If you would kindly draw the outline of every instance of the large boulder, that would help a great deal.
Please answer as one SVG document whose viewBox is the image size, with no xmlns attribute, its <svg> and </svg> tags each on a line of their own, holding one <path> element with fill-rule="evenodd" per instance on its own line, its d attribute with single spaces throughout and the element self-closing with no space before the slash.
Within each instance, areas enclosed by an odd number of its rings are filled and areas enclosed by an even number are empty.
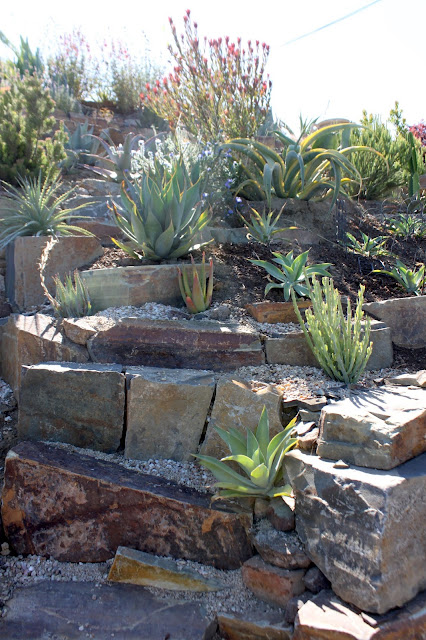
<svg viewBox="0 0 426 640">
<path fill-rule="evenodd" d="M 391 329 L 392 340 L 395 345 L 406 348 L 416 349 L 426 347 L 426 295 L 403 298 L 398 298 L 377 302 L 365 303 L 363 306 L 364 311 L 373 317 L 386 323 Z"/>
<path fill-rule="evenodd" d="M 330 581 L 336 595 L 366 611 L 382 613 L 406 603 L 426 586 L 426 539 L 424 535 L 424 523 L 426 519 L 426 453 L 390 471 L 374 471 L 358 467 L 340 468 L 346 466 L 293 450 L 286 457 L 286 469 L 295 492 L 296 502 L 296 527 L 307 553 Z"/>
<path fill-rule="evenodd" d="M 127 425 L 125 445 L 125 457 L 136 459 L 165 458 L 179 461 L 192 460 L 191 453 L 196 453 L 204 428 L 215 388 L 215 379 L 211 372 L 199 370 L 177 369 L 164 369 L 148 367 L 128 367 L 126 371 L 128 379 L 127 408 Z"/>
<path fill-rule="evenodd" d="M 22 366 L 52 361 L 67 362 L 87 362 L 89 358 L 88 352 L 83 346 L 77 345 L 67 339 L 60 331 L 55 320 L 51 317 L 41 314 L 29 316 L 15 314 L 9 317 L 7 323 L 2 327 L 1 338 L 1 374 L 4 379 L 12 388 L 15 392 L 19 392 Z"/>
<path fill-rule="evenodd" d="M 426 451 L 426 389 L 387 385 L 383 388 L 351 393 L 350 397 L 330 404 L 322 409 L 320 421 L 320 436 L 318 442 L 317 455 L 334 460 L 342 459 L 347 462 L 360 466 L 381 469 L 391 469 Z"/>
<path fill-rule="evenodd" d="M 216 371 L 226 371 L 233 370 L 241 366 L 259 365 L 264 363 L 264 356 L 259 336 L 256 332 L 239 330 L 238 325 L 222 324 L 218 322 L 177 320 L 156 320 L 140 318 L 124 318 L 111 327 L 100 331 L 88 341 L 88 350 L 94 362 L 112 362 L 135 366 L 140 365 L 156 367 L 179 368 L 210 369 Z"/>
<path fill-rule="evenodd" d="M 22 379 L 19 406 L 18 435 L 21 440 L 43 440 L 68 443 L 80 447 L 112 453 L 119 448 L 124 426 L 125 390 L 125 378 L 120 365 L 108 365 L 61 363 L 44 363 L 29 367 Z"/>
<path fill-rule="evenodd" d="M 187 559 L 225 569 L 236 569 L 253 554 L 248 533 L 252 517 L 247 513 L 234 513 L 210 507 L 210 496 L 161 478 L 129 470 L 118 464 L 71 452 L 50 444 L 38 442 L 24 442 L 9 451 L 5 466 L 5 481 L 2 496 L 2 517 L 4 529 L 9 542 L 17 553 L 50 556 L 60 561 L 77 562 L 100 562 L 111 558 L 120 545 L 158 555 Z"/>
</svg>

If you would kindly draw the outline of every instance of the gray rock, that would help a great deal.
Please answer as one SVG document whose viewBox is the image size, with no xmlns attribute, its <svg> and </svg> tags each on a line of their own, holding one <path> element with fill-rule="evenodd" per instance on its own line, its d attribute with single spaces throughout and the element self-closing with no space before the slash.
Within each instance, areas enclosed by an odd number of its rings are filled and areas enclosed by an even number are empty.
<svg viewBox="0 0 426 640">
<path fill-rule="evenodd" d="M 375 318 L 384 322 L 391 330 L 392 340 L 395 345 L 406 348 L 418 349 L 426 347 L 426 296 L 414 296 L 412 297 L 391 299 L 379 302 L 365 303 L 363 306 L 364 311 Z"/>
<path fill-rule="evenodd" d="M 330 583 L 329 581 L 320 570 L 318 567 L 313 566 L 308 569 L 304 577 L 304 583 L 306 588 L 312 593 L 316 594 L 325 589 L 330 589 Z"/>
<path fill-rule="evenodd" d="M 391 469 L 408 460 L 426 451 L 426 390 L 418 388 L 410 388 L 398 386 L 385 386 L 381 388 L 353 393 L 350 397 L 326 406 L 321 412 L 320 425 L 320 435 L 317 452 L 321 457 L 337 460 L 341 459 L 347 462 L 362 466 L 380 469 Z"/>
<path fill-rule="evenodd" d="M 98 585 L 88 582 L 56 582 L 44 581 L 35 585 L 16 589 L 12 598 L 8 603 L 6 615 L 2 620 L 0 626 L 0 640 L 44 640 L 48 638 L 62 638 L 68 640 L 80 640 L 85 637 L 100 640 L 111 638 L 118 640 L 163 640 L 168 637 L 174 640 L 209 640 L 214 635 L 216 625 L 199 604 L 155 598 L 148 590 L 136 586 L 120 584 Z"/>
<path fill-rule="evenodd" d="M 338 596 L 366 611 L 382 613 L 407 602 L 426 586 L 426 540 L 424 534 L 424 523 L 426 519 L 426 453 L 390 471 L 375 471 L 354 467 L 347 469 L 335 469 L 332 462 L 294 450 L 287 456 L 286 468 L 296 496 L 296 527 L 308 555 L 331 582 L 333 589 Z"/>
<path fill-rule="evenodd" d="M 83 448 L 89 448 L 110 453 L 115 452 L 119 448 L 123 430 L 125 401 L 125 379 L 120 365 L 108 365 L 61 363 L 45 363 L 28 367 L 21 383 L 19 407 L 18 434 L 21 440 L 43 440 L 66 443 Z"/>
<path fill-rule="evenodd" d="M 196 453 L 205 424 L 215 386 L 215 380 L 212 372 L 199 370 L 177 369 L 166 369 L 146 367 L 130 367 L 126 369 L 129 382 L 127 398 L 127 428 L 125 446 L 125 456 L 134 459 L 166 458 L 181 461 L 193 459 L 190 453 Z"/>
<path fill-rule="evenodd" d="M 252 541 L 256 549 L 264 561 L 275 566 L 287 569 L 305 569 L 311 565 L 311 560 L 306 554 L 303 546 L 297 533 L 277 531 L 267 520 L 262 520 L 256 528 Z"/>
<path fill-rule="evenodd" d="M 386 384 L 394 385 L 411 386 L 416 386 L 424 388 L 426 387 L 426 370 L 424 369 L 412 374 L 401 374 L 385 380 Z"/>
</svg>

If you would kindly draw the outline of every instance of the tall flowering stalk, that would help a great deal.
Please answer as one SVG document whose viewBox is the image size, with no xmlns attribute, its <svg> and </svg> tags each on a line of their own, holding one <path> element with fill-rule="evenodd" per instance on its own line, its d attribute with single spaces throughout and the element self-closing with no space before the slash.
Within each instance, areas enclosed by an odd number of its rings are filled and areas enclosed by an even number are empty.
<svg viewBox="0 0 426 640">
<path fill-rule="evenodd" d="M 265 70 L 270 47 L 264 43 L 248 41 L 246 46 L 242 45 L 240 37 L 235 44 L 227 37 L 200 41 L 197 23 L 192 21 L 190 11 L 187 9 L 184 19 L 184 33 L 179 36 L 172 19 L 169 18 L 174 44 L 169 46 L 169 51 L 175 63 L 174 70 L 153 86 L 147 83 L 145 93 L 141 93 L 141 100 L 159 116 L 167 120 L 173 131 L 180 123 L 190 132 L 207 140 L 213 140 L 253 136 L 264 121 L 270 106 L 270 97 L 272 84 Z"/>
</svg>

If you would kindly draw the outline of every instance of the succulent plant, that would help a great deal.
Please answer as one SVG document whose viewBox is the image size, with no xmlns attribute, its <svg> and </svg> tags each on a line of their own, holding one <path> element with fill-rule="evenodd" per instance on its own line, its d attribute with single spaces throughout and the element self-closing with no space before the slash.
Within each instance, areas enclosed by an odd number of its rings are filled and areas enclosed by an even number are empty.
<svg viewBox="0 0 426 640">
<path fill-rule="evenodd" d="M 275 218 L 273 218 L 273 211 L 270 211 L 267 216 L 265 211 L 262 215 L 255 209 L 251 208 L 250 218 L 250 222 L 246 221 L 244 217 L 240 215 L 242 220 L 248 228 L 249 232 L 248 236 L 261 243 L 262 244 L 270 244 L 274 235 L 280 232 L 290 229 L 296 229 L 297 227 L 276 228 L 281 214 L 281 211 L 276 214 Z"/>
<path fill-rule="evenodd" d="M 386 249 L 386 242 L 388 238 L 387 236 L 378 236 L 374 238 L 371 238 L 360 230 L 361 240 L 356 239 L 354 235 L 348 232 L 346 234 L 347 239 L 346 246 L 352 252 L 368 258 L 372 258 L 384 256 L 392 256 L 391 252 Z"/>
<path fill-rule="evenodd" d="M 115 145 L 110 136 L 105 131 L 101 134 L 107 139 L 97 136 L 92 136 L 105 150 L 107 155 L 103 156 L 95 154 L 89 154 L 92 159 L 104 166 L 96 166 L 84 165 L 89 169 L 100 175 L 109 181 L 120 182 L 130 174 L 132 163 L 132 154 L 135 149 L 135 145 L 143 138 L 140 134 L 136 135 L 132 133 L 128 133 L 125 138 L 123 144 Z"/>
<path fill-rule="evenodd" d="M 418 270 L 409 268 L 397 258 L 396 265 L 389 271 L 380 269 L 371 271 L 374 273 L 379 273 L 391 276 L 393 278 L 404 288 L 406 292 L 418 296 L 422 295 L 426 286 L 425 264 L 421 264 Z"/>
<path fill-rule="evenodd" d="M 254 433 L 248 428 L 246 437 L 234 427 L 227 431 L 216 426 L 217 432 L 230 449 L 231 455 L 226 456 L 219 460 L 211 456 L 193 454 L 203 465 L 212 472 L 219 481 L 213 486 L 220 490 L 214 498 L 238 498 L 255 497 L 272 498 L 291 495 L 291 485 L 278 485 L 283 479 L 283 464 L 286 453 L 297 444 L 297 438 L 292 437 L 292 433 L 295 423 L 295 418 L 280 432 L 269 440 L 269 422 L 266 407 L 264 407 L 257 427 Z M 245 475 L 239 473 L 225 463 L 234 462 L 240 466 Z"/>
<path fill-rule="evenodd" d="M 213 259 L 210 257 L 208 274 L 206 274 L 205 261 L 205 252 L 202 253 L 202 263 L 199 271 L 198 271 L 191 254 L 192 267 L 183 267 L 182 271 L 178 266 L 178 279 L 181 295 L 189 311 L 194 314 L 207 310 L 210 306 L 212 298 L 213 284 Z M 189 272 L 192 272 L 192 288 L 189 283 Z"/>
</svg>

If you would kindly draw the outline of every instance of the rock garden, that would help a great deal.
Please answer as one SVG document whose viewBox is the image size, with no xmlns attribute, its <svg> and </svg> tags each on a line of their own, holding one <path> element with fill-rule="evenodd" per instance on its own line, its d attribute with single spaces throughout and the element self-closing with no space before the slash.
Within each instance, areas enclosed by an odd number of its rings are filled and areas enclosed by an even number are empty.
<svg viewBox="0 0 426 640">
<path fill-rule="evenodd" d="M 426 207 L 423 141 L 401 124 L 391 149 L 372 125 L 362 128 L 352 122 L 302 123 L 300 136 L 267 119 L 271 88 L 264 72 L 269 47 L 256 43 L 243 52 L 223 39 L 209 42 L 210 78 L 226 87 L 228 105 L 218 122 L 214 98 L 195 85 L 190 72 L 198 50 L 197 27 L 187 11 L 178 68 L 160 84 L 147 82 L 141 112 L 121 115 L 87 102 L 84 113 L 61 111 L 39 68 L 9 74 L 7 88 L 0 95 L 0 117 L 15 113 L 18 123 L 29 117 L 31 86 L 46 107 L 39 133 L 37 162 L 0 151 L 0 286 L 0 468 L 1 472 L 0 639 L 239 640 L 426 640 Z M 157 118 L 152 129 L 141 126 L 140 113 Z M 0 123 L 0 142 L 14 149 Z M 250 112 L 232 107 L 238 94 Z M 245 86 L 232 85 L 230 69 Z"/>
</svg>

